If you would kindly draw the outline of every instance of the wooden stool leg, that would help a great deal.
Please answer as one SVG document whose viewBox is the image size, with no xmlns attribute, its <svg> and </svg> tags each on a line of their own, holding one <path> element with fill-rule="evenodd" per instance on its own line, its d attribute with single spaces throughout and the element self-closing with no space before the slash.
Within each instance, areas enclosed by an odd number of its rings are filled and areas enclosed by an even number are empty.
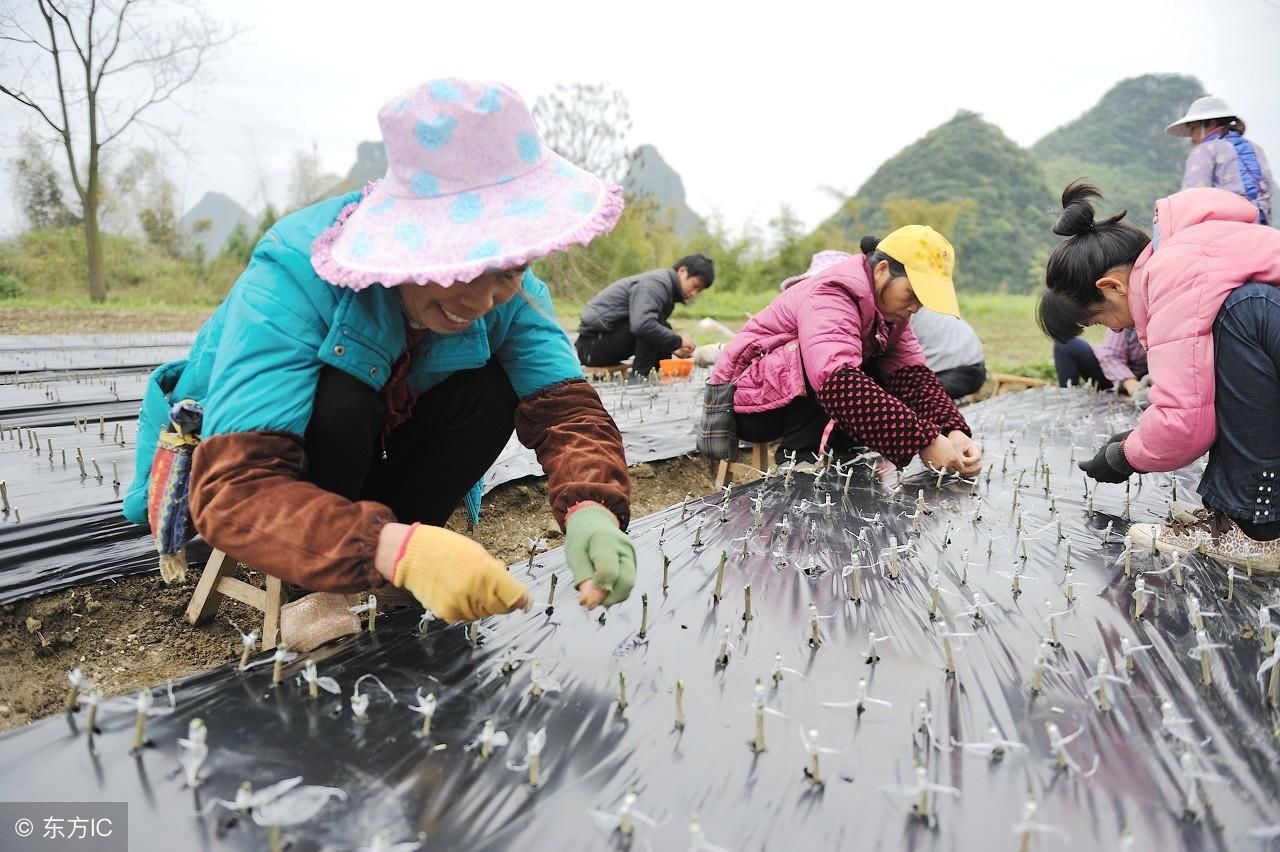
<svg viewBox="0 0 1280 852">
<path fill-rule="evenodd" d="M 211 620 L 216 613 L 224 596 L 218 589 L 219 581 L 233 570 L 236 563 L 220 550 L 214 548 L 198 582 L 194 593 L 186 611 L 186 618 L 190 624 L 203 624 Z"/>
<path fill-rule="evenodd" d="M 270 575 L 265 575 L 264 623 L 263 632 L 263 648 L 274 647 L 277 643 L 279 636 L 281 606 L 283 605 L 285 597 L 282 581 L 278 578 Z"/>
<path fill-rule="evenodd" d="M 769 443 L 755 443 L 752 448 L 751 465 L 758 470 L 763 471 L 768 471 L 770 467 Z"/>
<path fill-rule="evenodd" d="M 715 487 L 721 488 L 728 484 L 732 481 L 732 463 L 728 460 L 720 460 L 716 476 L 714 482 Z"/>
</svg>

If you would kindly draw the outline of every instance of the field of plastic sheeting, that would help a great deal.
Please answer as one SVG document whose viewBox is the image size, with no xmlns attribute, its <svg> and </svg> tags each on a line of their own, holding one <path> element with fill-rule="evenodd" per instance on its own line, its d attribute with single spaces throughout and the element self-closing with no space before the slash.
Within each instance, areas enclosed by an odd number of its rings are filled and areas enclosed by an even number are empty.
<svg viewBox="0 0 1280 852">
<path fill-rule="evenodd" d="M 873 473 L 861 462 L 820 475 L 793 473 L 689 501 L 634 523 L 641 572 L 633 597 L 601 618 L 578 609 L 560 550 L 512 567 L 537 601 L 532 610 L 469 627 L 432 624 L 424 631 L 411 611 L 380 617 L 372 631 L 278 666 L 268 650 L 244 673 L 230 666 L 136 697 L 101 701 L 90 736 L 90 705 L 0 738 L 0 796 L 10 799 L 128 800 L 132 848 L 257 849 L 276 841 L 293 849 L 690 849 L 1137 850 L 1258 848 L 1279 830 L 1280 760 L 1271 670 L 1259 677 L 1273 635 L 1261 608 L 1276 600 L 1271 580 L 1228 573 L 1195 554 L 1172 559 L 1125 549 L 1127 523 L 1161 516 L 1175 489 L 1185 495 L 1191 475 L 1152 475 L 1086 492 L 1072 461 L 1133 419 L 1129 410 L 1096 395 L 1052 389 L 1001 397 L 966 410 L 987 449 L 988 469 L 976 480 Z"/>
<path fill-rule="evenodd" d="M 73 336 L 69 337 L 0 337 L 0 536 L 0 605 L 75 585 L 152 570 L 155 566 L 154 546 L 144 529 L 127 523 L 120 514 L 120 499 L 133 478 L 137 412 L 150 368 L 166 359 L 184 357 L 190 334 Z M 597 384 L 603 400 L 622 429 L 630 464 L 675 457 L 693 451 L 703 375 L 690 381 L 629 384 L 610 382 Z M 485 477 L 486 491 L 514 479 L 543 474 L 535 455 L 513 438 Z M 209 550 L 200 542 L 188 552 L 199 565 Z"/>
</svg>

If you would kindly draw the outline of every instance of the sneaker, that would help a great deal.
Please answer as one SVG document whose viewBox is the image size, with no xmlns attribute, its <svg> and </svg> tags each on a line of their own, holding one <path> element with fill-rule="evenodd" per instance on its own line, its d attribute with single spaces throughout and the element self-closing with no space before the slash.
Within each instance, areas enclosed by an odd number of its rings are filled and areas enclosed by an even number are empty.
<svg viewBox="0 0 1280 852">
<path fill-rule="evenodd" d="M 1169 515 L 1171 521 L 1183 524 L 1195 524 L 1208 519 L 1212 511 L 1203 506 L 1185 501 L 1173 500 L 1169 506 Z"/>
<path fill-rule="evenodd" d="M 1242 567 L 1249 570 L 1272 571 L 1280 570 L 1280 539 L 1269 541 L 1257 541 L 1249 538 L 1231 518 L 1214 512 L 1210 517 L 1190 523 L 1173 522 L 1168 524 L 1133 524 L 1128 531 L 1135 549 L 1153 549 L 1164 554 L 1198 552 L 1214 560 Z"/>
</svg>

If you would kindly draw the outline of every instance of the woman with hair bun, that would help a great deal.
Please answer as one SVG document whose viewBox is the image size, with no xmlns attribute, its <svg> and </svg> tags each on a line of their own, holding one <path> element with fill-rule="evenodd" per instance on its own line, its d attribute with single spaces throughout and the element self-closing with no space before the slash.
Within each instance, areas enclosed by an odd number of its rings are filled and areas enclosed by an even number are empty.
<svg viewBox="0 0 1280 852">
<path fill-rule="evenodd" d="M 1218 189 L 1193 188 L 1162 199 L 1155 205 L 1154 238 L 1125 220 L 1124 213 L 1096 222 L 1091 201 L 1102 196 L 1094 186 L 1079 180 L 1066 187 L 1055 232 L 1065 237 L 1050 255 L 1038 311 L 1039 326 L 1057 342 L 1067 342 L 1089 325 L 1104 325 L 1116 332 L 1132 327 L 1147 352 L 1152 385 L 1149 406 L 1133 431 L 1112 436 L 1081 469 L 1100 482 L 1120 483 L 1136 472 L 1176 471 L 1208 452 L 1208 464 L 1198 489 L 1205 508 L 1175 503 L 1173 523 L 1132 525 L 1133 543 L 1166 552 L 1199 550 L 1213 558 L 1250 568 L 1280 569 L 1280 442 L 1275 441 L 1275 424 L 1280 421 L 1280 232 L 1257 223 L 1257 208 L 1244 197 Z"/>
<path fill-rule="evenodd" d="M 929 367 L 908 320 L 923 306 L 948 315 L 959 316 L 953 282 L 954 252 L 949 242 L 928 226 L 910 225 L 898 229 L 882 240 L 863 238 L 861 255 L 825 250 L 814 257 L 808 270 L 781 283 L 782 294 L 747 323 L 726 347 L 709 380 L 699 450 L 713 458 L 727 458 L 737 450 L 737 438 L 754 442 L 781 441 L 781 450 L 804 455 L 823 452 L 828 446 L 841 454 L 869 446 L 895 465 L 904 466 L 917 454 L 930 466 L 972 476 L 981 470 L 982 453 L 961 413 Z"/>
</svg>

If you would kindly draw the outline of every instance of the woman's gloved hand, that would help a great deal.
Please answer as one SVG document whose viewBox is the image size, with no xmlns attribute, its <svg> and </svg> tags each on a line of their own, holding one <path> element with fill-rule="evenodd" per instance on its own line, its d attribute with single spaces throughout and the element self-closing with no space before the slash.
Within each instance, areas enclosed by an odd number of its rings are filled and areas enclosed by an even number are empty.
<svg viewBox="0 0 1280 852">
<path fill-rule="evenodd" d="M 528 607 L 528 596 L 525 586 L 509 574 L 504 565 L 476 541 L 441 527 L 413 524 L 403 538 L 391 578 L 394 585 L 410 592 L 427 608 L 440 618 L 450 622 L 471 621 Z"/>
<path fill-rule="evenodd" d="M 566 559 L 580 593 L 580 603 L 591 609 L 602 603 L 607 607 L 625 600 L 633 589 L 636 576 L 636 559 L 634 545 L 626 533 L 621 530 L 617 519 L 611 511 L 601 504 L 584 501 L 571 508 L 566 516 L 565 529 L 565 549 Z"/>
<path fill-rule="evenodd" d="M 1100 482 L 1113 483 L 1124 483 L 1135 471 L 1125 457 L 1123 449 L 1123 439 L 1109 441 L 1100 448 L 1091 460 L 1078 462 L 1078 467 L 1088 476 Z"/>
</svg>

